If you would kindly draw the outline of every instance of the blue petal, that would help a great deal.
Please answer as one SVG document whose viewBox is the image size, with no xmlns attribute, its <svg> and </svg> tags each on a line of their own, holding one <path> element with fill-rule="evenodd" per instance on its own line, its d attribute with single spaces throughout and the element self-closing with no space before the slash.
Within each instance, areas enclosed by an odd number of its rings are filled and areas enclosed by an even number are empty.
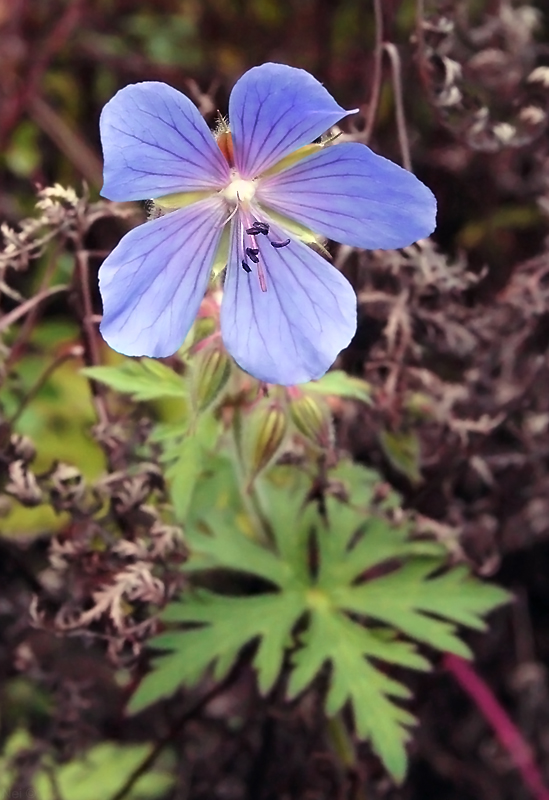
<svg viewBox="0 0 549 800">
<path fill-rule="evenodd" d="M 351 142 L 329 146 L 295 164 L 284 171 L 259 181 L 256 197 L 260 203 L 296 220 L 318 233 L 339 242 L 358 247 L 372 249 L 387 249 L 403 247 L 429 235 L 434 229 L 436 221 L 436 201 L 431 191 L 412 174 L 390 161 L 375 154 L 364 145 Z"/>
<path fill-rule="evenodd" d="M 118 92 L 105 106 L 101 114 L 100 128 L 104 157 L 104 183 L 101 194 L 111 200 L 122 201 L 156 198 L 169 193 L 220 189 L 229 178 L 229 169 L 206 123 L 191 100 L 168 85 L 158 82 L 145 82 L 127 86 Z"/>
<path fill-rule="evenodd" d="M 236 166 L 242 178 L 253 178 L 299 147 L 309 144 L 343 117 L 356 111 L 347 111 L 340 107 L 324 87 L 306 71 L 280 64 L 267 63 L 247 71 L 234 86 L 229 100 L 229 120 L 233 138 Z"/>
<path fill-rule="evenodd" d="M 211 268 L 222 231 L 226 209 L 221 201 L 214 199 L 200 202 L 141 225 L 128 233 L 102 264 L 99 274 L 100 289 L 104 307 L 103 319 L 100 328 L 103 337 L 112 348 L 127 355 L 138 356 L 164 357 L 172 354 L 180 347 L 194 320 L 207 287 Z"/>
<path fill-rule="evenodd" d="M 302 383 L 321 377 L 332 364 L 340 351 L 348 345 L 356 329 L 356 296 L 351 286 L 341 273 L 315 252 L 300 242 L 292 241 L 288 246 L 277 249 L 272 247 L 266 237 L 258 236 L 260 266 L 265 271 L 267 291 L 261 291 L 255 265 L 249 274 L 241 268 L 239 252 L 240 222 L 234 221 L 230 256 L 221 311 L 221 332 L 226 347 L 241 368 L 260 380 L 285 385 Z M 271 224 L 271 233 L 280 239 L 284 238 L 281 230 Z"/>
</svg>

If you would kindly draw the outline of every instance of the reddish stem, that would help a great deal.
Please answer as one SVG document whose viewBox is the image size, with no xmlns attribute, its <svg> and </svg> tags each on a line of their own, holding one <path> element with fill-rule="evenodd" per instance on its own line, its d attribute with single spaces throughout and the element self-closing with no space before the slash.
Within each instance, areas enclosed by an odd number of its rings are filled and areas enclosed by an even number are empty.
<svg viewBox="0 0 549 800">
<path fill-rule="evenodd" d="M 549 791 L 544 784 L 541 774 L 534 760 L 534 756 L 531 749 L 518 729 L 514 724 L 489 687 L 475 671 L 471 664 L 464 659 L 452 654 L 446 653 L 443 660 L 443 664 L 446 670 L 452 674 L 461 687 L 471 698 L 488 723 L 492 726 L 498 740 L 508 753 L 512 761 L 520 773 L 525 784 L 537 800 L 549 800 Z"/>
</svg>

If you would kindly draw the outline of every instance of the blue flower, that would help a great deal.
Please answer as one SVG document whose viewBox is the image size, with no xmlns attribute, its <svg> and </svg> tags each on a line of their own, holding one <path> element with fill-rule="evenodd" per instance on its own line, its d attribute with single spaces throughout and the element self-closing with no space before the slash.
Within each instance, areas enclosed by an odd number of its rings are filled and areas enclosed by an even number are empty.
<svg viewBox="0 0 549 800">
<path fill-rule="evenodd" d="M 127 355 L 170 356 L 180 347 L 196 316 L 213 268 L 227 265 L 221 312 L 221 334 L 228 351 L 244 370 L 263 381 L 288 385 L 320 378 L 351 339 L 356 329 L 356 295 L 343 275 L 311 247 L 317 235 L 360 248 L 400 248 L 428 235 L 434 229 L 436 205 L 433 195 L 415 176 L 357 143 L 309 144 L 352 111 L 344 111 L 318 81 L 305 71 L 272 62 L 247 71 L 234 87 L 229 102 L 230 129 L 223 125 L 215 138 L 192 101 L 163 82 L 147 82 L 126 86 L 103 108 L 100 125 L 105 162 L 103 196 L 116 201 L 153 199 L 164 214 L 129 232 L 103 263 L 99 276 L 104 308 L 101 333 L 111 347 Z"/>
</svg>

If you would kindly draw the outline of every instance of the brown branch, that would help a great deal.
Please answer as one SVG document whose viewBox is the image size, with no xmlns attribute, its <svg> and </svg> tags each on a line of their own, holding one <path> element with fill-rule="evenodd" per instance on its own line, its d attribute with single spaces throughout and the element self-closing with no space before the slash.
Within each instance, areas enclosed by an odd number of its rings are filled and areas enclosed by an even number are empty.
<svg viewBox="0 0 549 800">
<path fill-rule="evenodd" d="M 49 66 L 51 60 L 64 45 L 80 21 L 83 4 L 83 0 L 69 0 L 66 6 L 65 11 L 54 26 L 42 47 L 32 54 L 32 66 L 25 77 L 21 80 L 19 93 L 11 97 L 4 107 L 0 122 L 0 149 L 4 147 L 13 129 L 17 124 L 32 98 L 37 94 L 43 77 Z"/>
<path fill-rule="evenodd" d="M 424 29 L 424 0 L 416 0 L 415 30 L 416 52 L 416 58 L 420 80 L 424 88 L 430 95 L 431 91 L 429 73 L 429 66 L 425 56 L 426 49 Z"/>
<path fill-rule="evenodd" d="M 53 361 L 44 371 L 22 400 L 20 405 L 7 422 L 10 427 L 14 425 L 30 402 L 34 399 L 40 390 L 55 371 L 67 361 L 73 358 L 82 357 L 82 347 L 78 345 L 71 348 L 68 352 L 64 352 Z"/>
<path fill-rule="evenodd" d="M 382 72 L 383 46 L 383 17 L 381 5 L 381 0 L 373 0 L 375 21 L 375 37 L 374 64 L 371 93 L 369 100 L 365 126 L 361 139 L 367 144 L 371 137 L 373 130 L 378 107 L 381 88 Z"/>
<path fill-rule="evenodd" d="M 0 322 L 0 332 L 7 329 L 19 319 L 24 316 L 44 300 L 56 294 L 66 291 L 67 285 L 60 285 L 49 288 L 30 298 L 7 314 L 3 316 Z"/>
<path fill-rule="evenodd" d="M 401 73 L 401 62 L 399 53 L 395 45 L 391 43 L 384 43 L 383 48 L 388 55 L 391 63 L 392 76 L 394 92 L 396 120 L 399 143 L 402 156 L 402 162 L 405 169 L 412 171 L 410 151 L 405 119 Z"/>
<path fill-rule="evenodd" d="M 187 722 L 198 714 L 216 697 L 228 688 L 234 679 L 238 668 L 238 663 L 225 679 L 208 692 L 189 710 L 176 719 L 165 736 L 160 739 L 152 750 L 131 774 L 122 786 L 109 800 L 124 800 L 129 794 L 139 779 L 150 770 L 163 750 L 177 735 Z"/>
<path fill-rule="evenodd" d="M 93 308 L 89 284 L 88 253 L 77 246 L 75 278 L 80 297 L 82 301 L 82 316 L 81 323 L 85 346 L 85 358 L 87 366 L 98 366 L 101 362 L 94 319 Z M 90 381 L 94 401 L 99 421 L 103 426 L 109 423 L 109 417 L 103 393 L 103 386 L 94 381 Z"/>
<path fill-rule="evenodd" d="M 29 99 L 28 110 L 29 114 L 36 123 L 89 183 L 100 188 L 102 181 L 102 167 L 101 160 L 87 143 L 65 121 L 45 100 L 37 96 Z"/>
</svg>

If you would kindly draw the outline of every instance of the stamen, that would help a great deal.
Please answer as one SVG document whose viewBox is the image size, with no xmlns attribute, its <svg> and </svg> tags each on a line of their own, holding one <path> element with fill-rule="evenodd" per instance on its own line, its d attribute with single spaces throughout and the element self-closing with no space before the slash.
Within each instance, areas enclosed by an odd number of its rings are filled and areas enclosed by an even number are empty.
<svg viewBox="0 0 549 800">
<path fill-rule="evenodd" d="M 244 253 L 253 263 L 256 269 L 261 292 L 267 292 L 267 283 L 266 276 L 260 261 L 260 250 L 256 238 L 260 234 L 267 235 L 269 231 L 269 225 L 265 223 L 249 218 L 245 209 L 241 209 L 242 218 L 244 224 L 249 226 L 240 228 L 241 234 L 241 248 L 240 253 Z M 242 268 L 247 272 L 252 271 L 246 260 L 242 258 L 241 263 Z M 246 246 L 245 234 L 251 237 L 251 246 Z"/>
<path fill-rule="evenodd" d="M 246 229 L 246 233 L 254 236 L 259 234 L 268 235 L 269 231 L 269 224 L 258 221 L 254 221 L 253 225 L 248 229 Z"/>
<path fill-rule="evenodd" d="M 290 244 L 291 239 L 288 239 L 281 242 L 271 241 L 270 243 L 273 247 L 277 249 L 282 248 Z"/>
<path fill-rule="evenodd" d="M 260 286 L 261 292 L 267 292 L 267 285 L 264 271 L 261 264 L 258 264 L 257 267 L 258 278 Z"/>
<path fill-rule="evenodd" d="M 245 252 L 252 261 L 253 263 L 257 264 L 259 263 L 259 259 L 258 255 L 259 253 L 259 249 L 257 248 L 253 248 L 247 247 Z"/>
<path fill-rule="evenodd" d="M 220 227 L 224 227 L 227 223 L 231 221 L 236 214 L 238 210 L 238 205 L 236 205 L 230 214 L 219 226 Z"/>
</svg>

